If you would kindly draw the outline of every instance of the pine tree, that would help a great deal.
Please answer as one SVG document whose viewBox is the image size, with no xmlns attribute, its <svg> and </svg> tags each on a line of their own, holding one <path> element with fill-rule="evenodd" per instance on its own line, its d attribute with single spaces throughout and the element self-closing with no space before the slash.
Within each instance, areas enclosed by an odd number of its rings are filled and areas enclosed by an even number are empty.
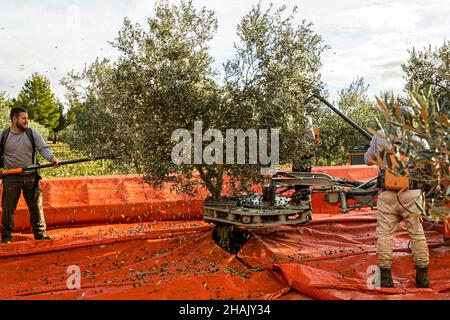
<svg viewBox="0 0 450 320">
<path fill-rule="evenodd" d="M 35 72 L 31 77 L 31 78 L 26 81 L 19 94 L 15 104 L 27 109 L 30 119 L 35 121 L 43 125 L 47 128 L 52 129 L 58 126 L 60 117 L 61 115 L 59 110 L 58 103 L 51 91 L 49 80 Z"/>
</svg>

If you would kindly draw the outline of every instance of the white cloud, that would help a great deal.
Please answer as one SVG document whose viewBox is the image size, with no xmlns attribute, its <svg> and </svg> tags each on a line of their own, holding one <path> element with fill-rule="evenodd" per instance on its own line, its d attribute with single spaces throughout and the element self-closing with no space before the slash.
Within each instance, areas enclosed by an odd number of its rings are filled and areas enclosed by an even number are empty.
<svg viewBox="0 0 450 320">
<path fill-rule="evenodd" d="M 340 16 L 340 27 L 349 28 L 357 28 L 361 30 L 365 29 L 370 33 L 390 32 L 403 33 L 415 30 L 415 26 L 421 19 L 419 12 L 420 8 L 417 4 L 412 3 L 406 4 L 397 3 L 376 4 L 368 5 L 368 6 L 345 10 L 343 10 Z"/>
<path fill-rule="evenodd" d="M 333 47 L 324 55 L 322 72 L 323 79 L 334 96 L 339 89 L 345 88 L 356 76 L 363 76 L 370 85 L 370 95 L 376 95 L 383 89 L 402 90 L 403 82 L 400 64 L 406 61 L 408 55 L 407 50 L 413 47 L 421 48 L 429 44 L 440 45 L 450 33 L 450 26 L 447 21 L 450 11 L 446 0 L 412 1 L 352 0 L 328 1 L 272 0 L 276 7 L 285 4 L 291 8 L 296 4 L 299 8 L 298 21 L 305 19 L 314 23 L 313 29 L 323 36 L 324 41 Z M 34 72 L 40 72 L 49 78 L 58 97 L 63 97 L 64 89 L 57 83 L 72 69 L 81 70 L 84 64 L 92 62 L 96 57 L 115 56 L 115 52 L 107 43 L 115 38 L 125 16 L 144 25 L 147 17 L 152 15 L 155 1 L 141 0 L 71 0 L 23 1 L 1 0 L 0 5 L 0 90 L 5 90 L 13 96 L 17 94 L 24 81 Z M 215 68 L 220 68 L 222 63 L 234 55 L 233 42 L 237 40 L 235 29 L 241 18 L 258 1 L 229 0 L 225 2 L 217 0 L 194 0 L 195 5 L 215 10 L 219 25 L 217 35 L 211 43 L 211 52 L 216 60 Z M 267 5 L 268 0 L 262 3 Z"/>
<path fill-rule="evenodd" d="M 408 59 L 408 50 L 414 46 L 420 49 L 428 44 L 441 45 L 450 30 L 448 23 L 440 17 L 448 16 L 450 8 L 442 5 L 442 1 L 430 1 L 425 5 L 418 1 L 398 1 L 394 2 L 380 1 L 369 3 L 359 2 L 359 6 L 348 6 L 339 10 L 324 10 L 320 15 L 316 13 L 311 17 L 316 23 L 316 30 L 324 36 L 324 40 L 332 46 L 331 52 L 325 55 L 324 62 L 323 79 L 329 86 L 333 94 L 357 76 L 363 76 L 370 85 L 369 90 L 370 95 L 378 94 L 382 90 L 391 89 L 400 93 L 403 87 L 403 74 L 400 66 Z M 352 1 L 346 1 L 347 5 Z"/>
</svg>

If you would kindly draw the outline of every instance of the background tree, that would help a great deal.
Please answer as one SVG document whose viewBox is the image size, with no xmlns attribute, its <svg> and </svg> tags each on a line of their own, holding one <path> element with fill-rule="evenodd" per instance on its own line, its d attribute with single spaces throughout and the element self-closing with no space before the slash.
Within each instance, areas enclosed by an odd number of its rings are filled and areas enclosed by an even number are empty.
<svg viewBox="0 0 450 320">
<path fill-rule="evenodd" d="M 344 165 L 348 163 L 349 159 L 349 154 L 355 147 L 362 146 L 368 146 L 370 142 L 355 129 L 339 116 L 326 106 L 320 105 L 316 123 L 317 123 L 320 129 L 320 143 L 316 152 L 316 165 Z M 367 96 L 368 85 L 365 84 L 363 78 L 357 78 L 346 88 L 340 91 L 336 105 L 340 110 L 354 121 L 360 126 L 367 131 L 378 128 L 377 119 L 383 119 L 381 111 L 376 107 L 376 103 Z"/>
<path fill-rule="evenodd" d="M 0 91 L 0 129 L 2 130 L 10 125 L 10 119 L 11 101 L 5 92 Z"/>
<path fill-rule="evenodd" d="M 10 111 L 14 104 L 14 99 L 10 99 L 6 93 L 0 91 L 0 130 L 10 127 L 11 123 L 10 116 Z M 48 138 L 49 133 L 48 129 L 36 122 L 31 120 L 29 124 L 30 127 L 36 129 L 41 135 L 44 139 Z"/>
<path fill-rule="evenodd" d="M 16 105 L 26 108 L 28 111 L 30 119 L 35 121 L 49 129 L 52 129 L 58 126 L 58 122 L 60 115 L 58 103 L 51 91 L 49 80 L 35 72 L 28 81 L 27 79 L 18 96 L 15 102 Z"/>
<path fill-rule="evenodd" d="M 442 46 L 432 49 L 431 45 L 421 51 L 417 51 L 415 48 L 409 51 L 410 56 L 407 62 L 401 66 L 405 74 L 404 79 L 406 80 L 405 91 L 409 97 L 410 92 L 424 89 L 425 91 L 432 85 L 434 94 L 440 103 L 441 111 L 450 112 L 450 80 L 445 72 L 448 68 L 448 62 L 450 58 L 450 40 L 445 40 Z"/>
</svg>

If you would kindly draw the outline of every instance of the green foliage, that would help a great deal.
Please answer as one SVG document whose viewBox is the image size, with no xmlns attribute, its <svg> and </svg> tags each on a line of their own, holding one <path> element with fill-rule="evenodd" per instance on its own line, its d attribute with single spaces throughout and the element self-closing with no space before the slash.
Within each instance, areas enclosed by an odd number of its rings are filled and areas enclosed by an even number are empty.
<svg viewBox="0 0 450 320">
<path fill-rule="evenodd" d="M 401 128 L 405 137 L 401 148 L 397 151 L 397 155 L 407 155 L 409 159 L 409 165 L 414 164 L 412 172 L 413 178 L 426 182 L 427 200 L 426 214 L 437 220 L 450 215 L 450 210 L 442 205 L 450 200 L 449 163 L 450 135 L 450 41 L 446 40 L 441 47 L 433 49 L 429 46 L 421 51 L 411 50 L 408 62 L 402 65 L 406 80 L 405 91 L 409 93 L 407 98 L 389 99 L 387 95 L 379 103 L 386 113 L 387 123 L 392 127 Z M 407 120 L 399 115 L 399 104 L 411 106 L 415 112 L 412 118 Z M 418 136 L 428 142 L 429 151 L 411 137 Z M 392 142 L 393 137 L 389 135 L 388 139 Z M 405 174 L 401 169 L 399 174 Z"/>
<path fill-rule="evenodd" d="M 42 76 L 36 73 L 34 73 L 25 83 L 21 90 L 15 103 L 15 105 L 27 108 L 30 119 L 39 123 L 50 129 L 52 129 L 58 126 L 60 114 L 59 107 L 60 103 L 56 99 L 51 91 L 49 80 Z"/>
<path fill-rule="evenodd" d="M 433 90 L 436 97 L 439 100 L 441 109 L 449 111 L 450 109 L 450 80 L 447 73 L 450 56 L 450 40 L 445 40 L 442 46 L 432 49 L 431 45 L 421 51 L 416 51 L 414 47 L 410 52 L 409 60 L 401 66 L 405 74 L 406 85 L 405 86 L 405 91 L 409 93 L 415 90 L 427 89 L 431 84 L 433 86 Z"/>
<path fill-rule="evenodd" d="M 235 125 L 240 128 L 267 128 L 280 129 L 280 162 L 291 163 L 296 167 L 308 166 L 308 164 L 297 162 L 311 151 L 311 140 L 305 137 L 308 133 L 306 115 L 312 112 L 312 102 L 310 98 L 314 90 L 321 87 L 319 68 L 321 64 L 320 58 L 322 53 L 328 47 L 323 44 L 322 38 L 311 29 L 312 23 L 307 23 L 303 20 L 300 25 L 295 25 L 293 20 L 297 11 L 296 7 L 290 15 L 285 6 L 275 10 L 272 5 L 264 11 L 259 3 L 243 18 L 238 26 L 239 43 L 235 45 L 236 57 L 225 64 L 228 116 L 233 119 Z M 247 168 L 236 167 L 237 170 L 247 170 Z"/>
<path fill-rule="evenodd" d="M 149 174 L 158 180 L 169 178 L 170 174 L 179 170 L 171 161 L 171 150 L 174 144 L 170 141 L 172 132 L 179 128 L 192 128 L 195 120 L 203 120 L 208 125 L 208 116 L 219 105 L 212 100 L 218 100 L 218 91 L 212 78 L 213 74 L 210 66 L 212 59 L 207 52 L 207 44 L 216 28 L 216 22 L 211 12 L 204 9 L 196 12 L 191 2 L 186 3 L 182 2 L 179 6 L 171 6 L 166 2 L 158 2 L 156 6 L 156 17 L 148 20 L 148 28 L 147 32 L 139 24 L 133 25 L 127 18 L 117 38 L 112 44 L 122 54 L 117 62 L 112 63 L 107 60 L 98 61 L 87 67 L 81 75 L 72 74 L 62 82 L 69 88 L 69 101 L 71 101 L 71 112 L 75 113 L 71 146 L 79 150 L 98 153 L 113 152 L 121 156 L 123 160 L 121 166 L 131 165 L 136 172 Z M 184 167 L 182 172 L 189 174 L 194 168 Z M 81 91 L 77 90 L 83 82 L 88 84 Z"/>
<path fill-rule="evenodd" d="M 10 111 L 11 101 L 6 94 L 6 93 L 0 91 L 0 129 L 4 128 L 9 127 L 10 123 Z"/>
<path fill-rule="evenodd" d="M 103 176 L 121 174 L 120 170 L 114 168 L 114 164 L 112 160 L 103 160 L 99 161 L 94 161 L 61 166 L 57 168 L 48 168 L 40 170 L 40 175 L 45 178 L 81 177 L 88 176 Z M 56 157 L 62 161 L 72 160 L 84 158 L 89 155 L 81 152 L 72 151 L 67 144 L 58 143 L 56 144 L 49 144 L 55 154 Z M 38 152 L 38 160 L 41 164 L 48 163 Z"/>
<path fill-rule="evenodd" d="M 10 118 L 10 113 L 13 102 L 6 94 L 7 93 L 0 92 L 0 130 L 10 127 L 11 123 Z M 32 120 L 29 123 L 29 127 L 36 129 L 40 133 L 44 140 L 48 138 L 49 134 L 49 130 L 44 126 Z"/>
<path fill-rule="evenodd" d="M 50 134 L 50 130 L 44 126 L 32 120 L 30 120 L 29 123 L 29 127 L 37 130 L 45 141 L 49 139 Z M 9 123 L 8 127 L 10 125 Z"/>
<path fill-rule="evenodd" d="M 408 161 L 398 169 L 388 168 L 401 175 L 405 175 L 408 167 L 411 179 L 425 184 L 428 215 L 437 220 L 450 215 L 450 210 L 442 205 L 450 200 L 450 171 L 449 161 L 450 139 L 450 130 L 449 111 L 443 108 L 441 103 L 443 98 L 439 97 L 439 90 L 433 86 L 425 88 L 418 84 L 410 94 L 409 105 L 413 111 L 413 115 L 406 117 L 400 113 L 400 105 L 396 99 L 378 100 L 379 106 L 385 111 L 388 128 L 399 129 L 402 137 L 402 145 L 392 148 L 398 162 L 403 155 Z M 396 138 L 393 134 L 388 134 L 387 139 L 391 147 Z M 419 137 L 425 140 L 429 146 L 428 148 L 414 137 Z M 447 65 L 446 73 L 448 78 L 450 74 Z"/>
<path fill-rule="evenodd" d="M 350 151 L 356 147 L 361 146 L 368 146 L 370 142 L 338 115 L 331 110 L 326 105 L 319 108 L 318 124 L 320 132 L 320 143 L 317 149 L 316 156 L 316 165 L 344 165 L 348 163 L 349 155 Z M 367 131 L 378 127 L 377 120 L 383 114 L 376 107 L 375 102 L 368 98 L 367 93 L 368 86 L 364 82 L 364 78 L 358 78 L 351 83 L 348 88 L 340 90 L 337 105 L 340 110 L 356 123 Z"/>
<path fill-rule="evenodd" d="M 69 91 L 67 97 L 71 106 L 70 109 L 74 122 L 66 129 L 62 136 L 62 140 L 70 144 L 71 148 L 88 153 L 103 154 L 109 150 L 116 151 L 109 135 L 122 139 L 122 135 L 115 130 L 116 126 L 112 124 L 119 124 L 127 120 L 120 117 L 121 115 L 113 113 L 108 105 L 107 95 L 100 91 L 103 88 L 96 88 L 94 84 L 101 84 L 106 83 L 110 76 L 112 70 L 107 60 L 99 61 L 97 60 L 80 75 L 70 74 L 69 78 L 63 79 L 62 83 L 68 87 Z M 84 81 L 88 84 L 84 91 L 79 92 L 70 86 L 80 81 Z M 120 143 L 117 147 L 119 148 L 123 147 L 123 151 L 126 152 L 126 148 L 124 144 Z M 76 114 L 75 118 L 72 114 Z"/>
<path fill-rule="evenodd" d="M 292 161 L 308 148 L 304 146 L 304 102 L 320 84 L 318 72 L 321 51 L 325 48 L 320 37 L 314 34 L 308 24 L 293 27 L 292 16 L 282 19 L 284 8 L 272 13 L 272 8 L 263 13 L 259 5 L 244 17 L 238 28 L 240 44 L 236 46 L 237 53 L 235 58 L 227 63 L 225 69 L 226 77 L 224 86 L 219 83 L 212 69 L 213 58 L 208 54 L 208 44 L 217 28 L 217 22 L 212 11 L 204 9 L 196 10 L 190 1 L 181 1 L 179 5 L 169 5 L 166 1 L 155 4 L 155 18 L 149 18 L 146 29 L 125 19 L 123 28 L 112 44 L 120 53 L 118 61 L 98 60 L 86 68 L 82 74 L 71 73 L 62 83 L 68 88 L 68 96 L 74 121 L 64 138 L 73 148 L 86 152 L 103 153 L 115 153 L 122 156 L 122 167 L 130 163 L 137 173 L 144 173 L 155 183 L 171 180 L 184 187 L 196 187 L 185 183 L 195 171 L 199 172 L 203 182 L 214 197 L 220 196 L 223 184 L 222 177 L 226 172 L 233 177 L 256 179 L 260 178 L 258 166 L 206 165 L 185 165 L 177 166 L 172 162 L 171 153 L 175 143 L 171 141 L 171 135 L 176 129 L 183 128 L 193 132 L 194 121 L 201 120 L 204 128 L 212 128 L 221 130 L 238 128 L 242 129 L 281 128 L 281 156 L 283 161 Z"/>
</svg>

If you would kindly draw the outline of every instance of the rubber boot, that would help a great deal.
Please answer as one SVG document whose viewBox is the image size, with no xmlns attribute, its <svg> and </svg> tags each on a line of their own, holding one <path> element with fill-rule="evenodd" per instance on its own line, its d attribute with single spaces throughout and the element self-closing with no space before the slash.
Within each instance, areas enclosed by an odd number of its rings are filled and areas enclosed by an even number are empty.
<svg viewBox="0 0 450 320">
<path fill-rule="evenodd" d="M 429 288 L 430 286 L 429 273 L 429 269 L 428 267 L 424 267 L 420 268 L 421 267 L 416 267 L 416 284 L 418 288 Z"/>
<path fill-rule="evenodd" d="M 391 269 L 388 269 L 380 268 L 381 273 L 380 276 L 380 286 L 383 288 L 394 288 L 391 272 Z"/>
<path fill-rule="evenodd" d="M 45 232 L 40 232 L 42 233 L 35 233 L 34 236 L 35 240 L 50 240 L 54 239 L 52 237 L 47 235 Z"/>
<path fill-rule="evenodd" d="M 2 236 L 1 243 L 11 243 L 12 241 L 12 237 L 8 237 L 4 236 L 3 238 Z"/>
</svg>

